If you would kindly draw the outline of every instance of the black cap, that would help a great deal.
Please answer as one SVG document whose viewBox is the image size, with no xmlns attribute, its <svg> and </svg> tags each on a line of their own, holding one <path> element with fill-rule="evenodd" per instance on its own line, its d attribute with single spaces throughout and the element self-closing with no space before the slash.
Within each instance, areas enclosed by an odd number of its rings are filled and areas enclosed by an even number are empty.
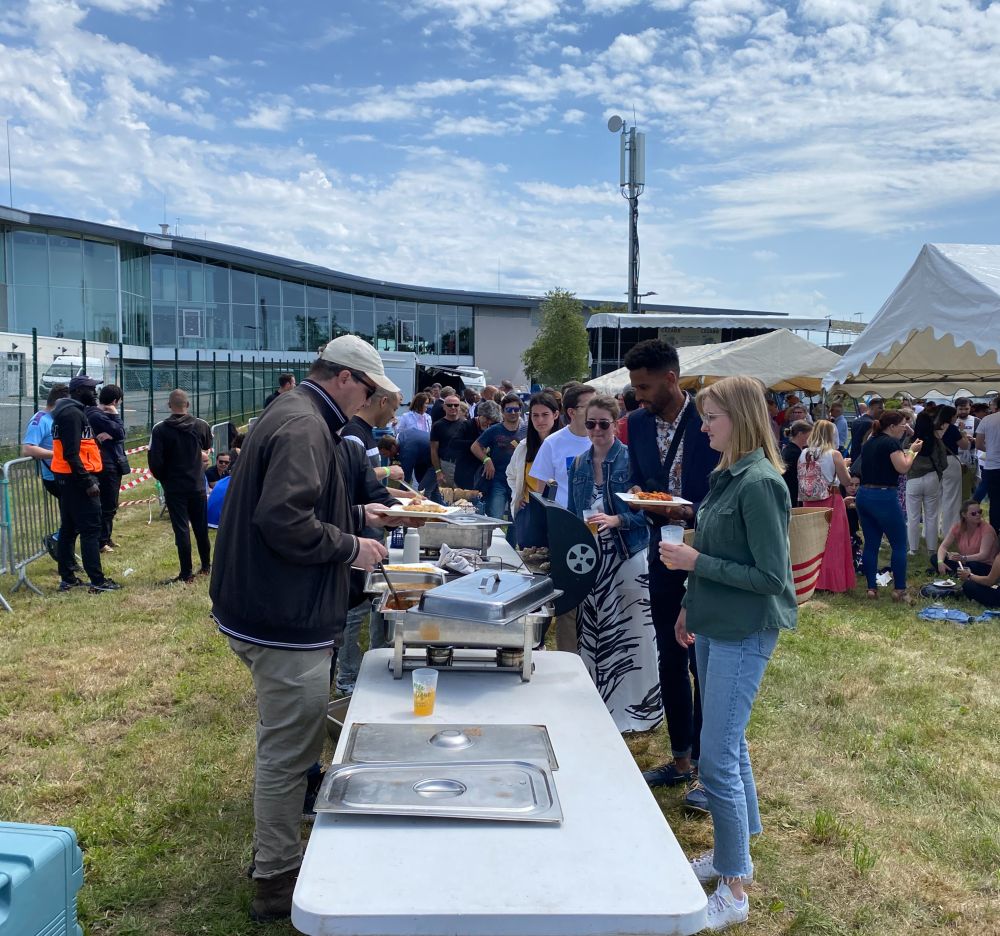
<svg viewBox="0 0 1000 936">
<path fill-rule="evenodd" d="M 72 378 L 69 384 L 69 389 L 71 393 L 78 390 L 88 388 L 96 388 L 98 385 L 98 381 L 90 377 L 85 374 L 81 374 Z"/>
</svg>

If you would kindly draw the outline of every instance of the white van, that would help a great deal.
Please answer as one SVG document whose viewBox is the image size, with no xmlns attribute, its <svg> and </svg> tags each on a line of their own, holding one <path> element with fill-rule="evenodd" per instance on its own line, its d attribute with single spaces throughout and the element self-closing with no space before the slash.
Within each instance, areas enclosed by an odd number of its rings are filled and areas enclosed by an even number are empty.
<svg viewBox="0 0 1000 936">
<path fill-rule="evenodd" d="M 68 384 L 72 378 L 84 373 L 98 381 L 98 390 L 105 382 L 104 363 L 101 358 L 87 358 L 85 363 L 81 356 L 57 355 L 40 378 L 39 385 L 40 396 L 45 397 L 56 384 Z"/>
</svg>

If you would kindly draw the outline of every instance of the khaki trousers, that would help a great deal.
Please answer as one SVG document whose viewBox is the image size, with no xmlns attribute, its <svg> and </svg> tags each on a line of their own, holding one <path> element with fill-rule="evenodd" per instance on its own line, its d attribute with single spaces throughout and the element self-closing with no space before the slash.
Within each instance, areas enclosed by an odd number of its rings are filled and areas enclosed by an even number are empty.
<svg viewBox="0 0 1000 936">
<path fill-rule="evenodd" d="M 287 650 L 265 647 L 229 638 L 230 647 L 250 671 L 256 689 L 258 714 L 254 791 L 254 818 L 255 879 L 275 877 L 300 866 L 302 858 L 301 825 L 308 770 L 321 757 L 325 735 L 325 721 L 330 692 L 331 648 L 316 650 Z"/>
</svg>

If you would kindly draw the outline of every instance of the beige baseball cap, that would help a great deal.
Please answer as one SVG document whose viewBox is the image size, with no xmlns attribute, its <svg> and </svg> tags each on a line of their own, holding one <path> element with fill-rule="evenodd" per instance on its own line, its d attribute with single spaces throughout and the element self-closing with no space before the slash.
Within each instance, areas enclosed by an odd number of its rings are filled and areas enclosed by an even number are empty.
<svg viewBox="0 0 1000 936">
<path fill-rule="evenodd" d="M 319 355 L 322 360 L 341 365 L 345 368 L 360 372 L 380 388 L 390 392 L 400 393 L 400 389 L 386 377 L 383 361 L 377 351 L 369 344 L 356 335 L 344 335 L 330 341 Z"/>
</svg>

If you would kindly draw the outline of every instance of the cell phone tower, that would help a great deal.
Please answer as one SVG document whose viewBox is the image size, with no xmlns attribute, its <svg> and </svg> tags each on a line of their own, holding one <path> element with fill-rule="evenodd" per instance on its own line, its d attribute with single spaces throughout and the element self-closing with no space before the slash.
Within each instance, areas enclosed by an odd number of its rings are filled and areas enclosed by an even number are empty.
<svg viewBox="0 0 1000 936">
<path fill-rule="evenodd" d="M 629 204 L 629 249 L 628 314 L 639 313 L 639 278 L 640 258 L 638 236 L 638 200 L 645 187 L 645 133 L 638 132 L 634 125 L 630 127 L 619 115 L 613 115 L 608 121 L 608 130 L 613 133 L 620 133 L 620 192 Z"/>
</svg>

